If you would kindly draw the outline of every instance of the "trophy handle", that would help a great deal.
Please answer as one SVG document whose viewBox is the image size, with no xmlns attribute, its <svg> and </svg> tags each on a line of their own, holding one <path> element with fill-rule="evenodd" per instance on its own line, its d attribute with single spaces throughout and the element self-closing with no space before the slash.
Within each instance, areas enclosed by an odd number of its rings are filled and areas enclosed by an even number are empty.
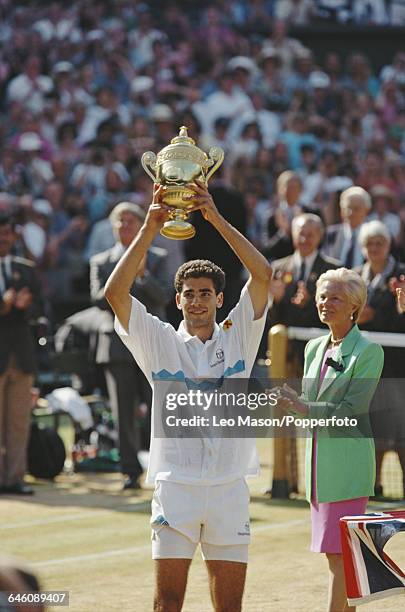
<svg viewBox="0 0 405 612">
<path fill-rule="evenodd" d="M 209 158 L 214 162 L 215 162 L 208 173 L 207 173 L 206 179 L 205 179 L 207 183 L 208 181 L 218 168 L 219 168 L 223 161 L 224 157 L 224 152 L 222 148 L 218 147 L 212 147 L 209 151 Z"/>
<path fill-rule="evenodd" d="M 155 184 L 157 182 L 157 178 L 155 174 L 151 170 L 151 169 L 156 172 L 156 163 L 157 157 L 155 153 L 151 151 L 148 151 L 142 154 L 141 163 L 145 171 L 152 179 Z"/>
</svg>

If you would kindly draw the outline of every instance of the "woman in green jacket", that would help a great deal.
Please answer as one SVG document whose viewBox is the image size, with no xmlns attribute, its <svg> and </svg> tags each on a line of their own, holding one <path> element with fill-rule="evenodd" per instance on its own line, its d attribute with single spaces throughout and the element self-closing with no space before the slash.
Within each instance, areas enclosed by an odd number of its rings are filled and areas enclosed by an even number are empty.
<svg viewBox="0 0 405 612">
<path fill-rule="evenodd" d="M 356 322 L 366 302 L 367 292 L 365 283 L 356 272 L 342 267 L 322 274 L 317 281 L 316 303 L 320 320 L 330 328 L 330 334 L 310 341 L 306 346 L 303 385 L 303 392 L 300 398 L 286 386 L 281 390 L 282 398 L 279 403 L 286 410 L 301 417 L 305 415 L 318 420 L 318 424 L 307 441 L 306 460 L 306 484 L 307 498 L 311 505 L 312 536 L 311 551 L 326 553 L 329 566 L 329 612 L 352 610 L 347 604 L 340 539 L 339 521 L 342 516 L 364 514 L 368 498 L 374 492 L 375 472 L 375 450 L 369 420 L 369 407 L 382 371 L 384 356 L 381 346 L 366 339 L 359 331 Z"/>
</svg>

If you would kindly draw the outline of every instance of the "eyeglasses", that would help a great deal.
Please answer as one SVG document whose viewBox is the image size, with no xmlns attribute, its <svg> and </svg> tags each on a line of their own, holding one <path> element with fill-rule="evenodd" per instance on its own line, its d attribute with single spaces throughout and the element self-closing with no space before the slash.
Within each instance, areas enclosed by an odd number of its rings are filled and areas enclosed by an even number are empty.
<svg viewBox="0 0 405 612">
<path fill-rule="evenodd" d="M 375 240 L 370 240 L 366 242 L 365 246 L 366 248 L 375 247 L 382 247 L 386 245 L 387 243 L 388 242 L 384 239 L 373 239 Z"/>
</svg>

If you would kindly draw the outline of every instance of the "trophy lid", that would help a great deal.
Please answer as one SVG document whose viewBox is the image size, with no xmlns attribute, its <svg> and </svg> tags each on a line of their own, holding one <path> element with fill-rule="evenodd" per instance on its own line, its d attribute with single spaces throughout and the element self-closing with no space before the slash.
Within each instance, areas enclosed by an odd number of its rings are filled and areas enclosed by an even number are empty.
<svg viewBox="0 0 405 612">
<path fill-rule="evenodd" d="M 157 165 L 160 165 L 164 162 L 170 160 L 187 160 L 197 164 L 204 168 L 208 167 L 213 163 L 208 158 L 207 154 L 194 144 L 195 142 L 188 134 L 186 126 L 181 126 L 179 130 L 179 135 L 173 138 L 170 144 L 162 149 L 157 155 Z"/>
</svg>

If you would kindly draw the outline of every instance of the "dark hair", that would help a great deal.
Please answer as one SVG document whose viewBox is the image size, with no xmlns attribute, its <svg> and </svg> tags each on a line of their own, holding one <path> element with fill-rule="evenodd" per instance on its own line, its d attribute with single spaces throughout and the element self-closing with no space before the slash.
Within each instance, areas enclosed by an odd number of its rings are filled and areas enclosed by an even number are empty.
<svg viewBox="0 0 405 612">
<path fill-rule="evenodd" d="M 183 282 L 189 278 L 210 278 L 213 282 L 216 294 L 218 294 L 224 290 L 225 284 L 225 274 L 221 268 L 212 262 L 208 260 L 197 259 L 186 262 L 180 266 L 176 273 L 174 281 L 174 286 L 177 293 L 182 292 Z"/>
<path fill-rule="evenodd" d="M 10 225 L 13 231 L 14 231 L 15 227 L 15 218 L 7 214 L 1 213 L 0 214 L 0 225 L 4 226 L 5 225 Z"/>
</svg>

